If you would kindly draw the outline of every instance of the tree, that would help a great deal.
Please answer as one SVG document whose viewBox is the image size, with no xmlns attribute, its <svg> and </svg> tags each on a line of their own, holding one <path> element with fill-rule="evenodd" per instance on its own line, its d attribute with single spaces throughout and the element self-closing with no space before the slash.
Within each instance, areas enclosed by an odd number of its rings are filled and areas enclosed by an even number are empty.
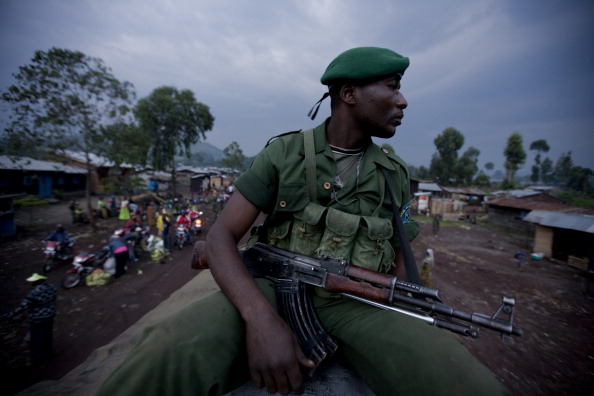
<svg viewBox="0 0 594 396">
<path fill-rule="evenodd" d="M 553 161 L 548 157 L 547 157 L 542 161 L 540 169 L 540 176 L 543 183 L 548 184 L 552 183 L 554 178 L 553 177 Z"/>
<path fill-rule="evenodd" d="M 546 140 L 537 140 L 532 142 L 530 146 L 530 150 L 538 151 L 535 159 L 535 165 L 532 166 L 531 181 L 537 183 L 542 180 L 542 170 L 541 157 L 541 153 L 549 152 L 550 148 Z"/>
<path fill-rule="evenodd" d="M 149 137 L 136 124 L 120 122 L 109 125 L 102 128 L 102 134 L 104 137 L 104 148 L 105 156 L 112 161 L 118 166 L 125 163 L 128 164 L 144 166 L 147 162 L 147 154 L 150 147 Z"/>
<path fill-rule="evenodd" d="M 555 181 L 564 187 L 567 187 L 567 183 L 570 177 L 573 166 L 573 161 L 571 155 L 571 151 L 566 153 L 562 153 L 556 163 L 553 172 L 553 174 Z"/>
<path fill-rule="evenodd" d="M 484 166 L 484 168 L 488 170 L 488 171 L 492 171 L 494 168 L 494 164 L 491 162 L 487 162 Z"/>
<path fill-rule="evenodd" d="M 435 138 L 434 141 L 437 151 L 432 157 L 429 170 L 431 175 L 437 180 L 444 184 L 452 184 L 455 180 L 455 168 L 458 158 L 458 151 L 464 144 L 464 137 L 461 132 L 454 128 L 449 127 L 445 129 L 442 133 Z"/>
<path fill-rule="evenodd" d="M 53 48 L 48 51 L 36 51 L 30 64 L 19 67 L 19 71 L 14 76 L 16 83 L 2 93 L 2 100 L 8 103 L 12 110 L 6 130 L 8 136 L 7 141 L 15 148 L 30 145 L 60 152 L 66 148 L 83 153 L 86 160 L 87 172 L 86 192 L 88 213 L 92 213 L 90 197 L 91 189 L 91 154 L 103 154 L 104 145 L 103 128 L 112 123 L 121 122 L 131 116 L 131 106 L 136 94 L 131 83 L 118 81 L 101 59 L 89 57 L 81 52 L 57 48 Z M 94 227 L 93 216 L 88 217 Z"/>
<path fill-rule="evenodd" d="M 475 179 L 474 178 L 473 185 L 480 187 L 488 187 L 492 184 L 491 183 L 489 176 L 485 174 L 481 172 Z"/>
<path fill-rule="evenodd" d="M 456 184 L 458 185 L 467 186 L 472 184 L 474 175 L 478 172 L 478 156 L 480 155 L 480 151 L 474 147 L 470 147 L 467 151 L 466 150 L 457 162 L 455 172 L 456 170 Z"/>
<path fill-rule="evenodd" d="M 591 195 L 593 191 L 593 187 L 590 180 L 594 174 L 591 168 L 586 168 L 579 166 L 573 166 L 570 171 L 570 175 L 566 184 L 567 188 L 587 195 Z"/>
<path fill-rule="evenodd" d="M 171 171 L 173 194 L 176 194 L 176 174 L 175 154 L 191 157 L 190 146 L 201 139 L 205 139 L 205 133 L 213 128 L 214 118 L 211 114 L 208 106 L 197 101 L 192 91 L 186 89 L 180 91 L 174 87 L 165 86 L 156 89 L 147 97 L 140 100 L 135 109 L 135 114 L 138 120 L 140 129 L 148 138 L 150 143 L 147 158 L 155 170 Z"/>
<path fill-rule="evenodd" d="M 243 169 L 246 157 L 244 155 L 242 150 L 237 142 L 233 141 L 230 145 L 223 149 L 224 157 L 220 160 L 223 165 L 232 169 L 242 170 Z"/>
<path fill-rule="evenodd" d="M 471 184 L 472 180 L 478 169 L 477 163 L 480 152 L 477 148 L 471 147 L 458 159 L 458 151 L 464 144 L 464 135 L 456 129 L 451 127 L 445 129 L 434 141 L 437 151 L 432 157 L 429 172 L 430 176 L 444 184 L 450 184 L 467 185 Z"/>
<path fill-rule="evenodd" d="M 526 158 L 526 154 L 523 148 L 522 135 L 515 131 L 508 139 L 507 145 L 504 151 L 504 155 L 506 159 L 505 164 L 505 168 L 507 172 L 506 182 L 504 186 L 507 188 L 512 188 L 514 184 L 514 176 L 517 171 L 524 163 Z"/>
<path fill-rule="evenodd" d="M 147 153 L 150 147 L 149 139 L 143 131 L 135 124 L 121 122 L 106 126 L 101 130 L 104 137 L 104 151 L 107 158 L 115 163 L 115 167 L 119 167 L 123 164 L 145 166 L 147 162 Z M 108 179 L 108 186 L 111 191 L 115 193 L 120 193 L 125 189 L 133 189 L 142 186 L 144 183 L 138 183 L 138 176 L 129 172 L 124 175 L 123 172 L 110 172 Z"/>
<path fill-rule="evenodd" d="M 416 168 L 415 166 L 407 164 L 411 178 L 414 178 L 420 180 L 429 180 L 430 178 L 429 172 L 428 168 L 422 165 L 420 167 Z"/>
</svg>

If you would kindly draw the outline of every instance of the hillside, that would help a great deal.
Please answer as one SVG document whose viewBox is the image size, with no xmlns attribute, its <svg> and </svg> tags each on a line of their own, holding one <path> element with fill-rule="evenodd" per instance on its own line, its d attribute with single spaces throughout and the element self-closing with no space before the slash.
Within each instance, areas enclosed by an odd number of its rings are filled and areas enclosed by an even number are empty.
<svg viewBox="0 0 594 396">
<path fill-rule="evenodd" d="M 223 151 L 210 143 L 202 141 L 200 141 L 193 145 L 190 150 L 192 154 L 190 158 L 183 156 L 176 156 L 176 161 L 185 165 L 200 166 L 216 166 L 220 165 L 220 160 L 223 156 Z"/>
</svg>

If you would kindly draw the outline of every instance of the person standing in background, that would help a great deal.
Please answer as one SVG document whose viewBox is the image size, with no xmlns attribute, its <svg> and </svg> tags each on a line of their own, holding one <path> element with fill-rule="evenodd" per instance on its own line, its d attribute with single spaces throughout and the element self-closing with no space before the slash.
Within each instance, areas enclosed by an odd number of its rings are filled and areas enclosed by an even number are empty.
<svg viewBox="0 0 594 396">
<path fill-rule="evenodd" d="M 31 283 L 33 288 L 17 308 L 7 314 L 3 315 L 4 318 L 11 318 L 26 310 L 29 310 L 30 330 L 30 360 L 29 365 L 38 366 L 48 362 L 53 356 L 53 328 L 54 318 L 56 314 L 56 286 L 46 283 L 47 277 L 34 272 L 26 281 Z"/>
</svg>

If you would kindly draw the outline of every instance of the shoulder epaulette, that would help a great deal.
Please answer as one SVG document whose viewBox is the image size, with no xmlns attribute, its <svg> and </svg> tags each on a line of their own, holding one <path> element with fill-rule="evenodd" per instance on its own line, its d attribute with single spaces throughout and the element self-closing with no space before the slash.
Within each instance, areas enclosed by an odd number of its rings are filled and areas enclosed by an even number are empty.
<svg viewBox="0 0 594 396">
<path fill-rule="evenodd" d="M 294 131 L 286 132 L 279 135 L 277 135 L 269 139 L 265 146 L 267 146 L 272 142 L 277 139 L 282 137 L 285 136 L 297 133 L 301 133 L 303 131 L 301 130 L 296 130 Z"/>
</svg>

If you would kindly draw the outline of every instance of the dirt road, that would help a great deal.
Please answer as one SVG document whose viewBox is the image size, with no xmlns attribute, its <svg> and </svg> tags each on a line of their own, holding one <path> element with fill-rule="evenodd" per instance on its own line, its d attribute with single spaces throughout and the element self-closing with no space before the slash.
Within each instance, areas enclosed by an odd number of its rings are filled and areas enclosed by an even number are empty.
<svg viewBox="0 0 594 396">
<path fill-rule="evenodd" d="M 36 382 L 47 379 L 57 379 L 85 360 L 94 349 L 109 342 L 199 273 L 189 267 L 192 247 L 187 246 L 182 250 L 173 249 L 171 259 L 162 264 L 150 261 L 147 255 L 142 256 L 138 262 L 128 264 L 128 271 L 126 275 L 105 286 L 88 287 L 82 284 L 68 291 L 60 287 L 60 281 L 68 265 L 59 266 L 48 274 L 48 281 L 58 287 L 57 314 L 54 325 L 54 346 L 55 358 L 42 368 L 27 367 L 27 341 L 28 324 L 25 318 L 0 322 L 2 376 L 3 384 L 7 384 L 12 394 Z M 67 208 L 63 205 L 52 205 L 35 216 L 36 229 L 28 232 L 16 239 L 0 242 L 0 297 L 2 312 L 15 308 L 26 294 L 30 286 L 23 280 L 33 272 L 40 271 L 43 256 L 41 239 L 47 236 L 56 222 L 64 220 L 64 211 L 68 217 Z M 122 225 L 120 221 L 112 218 L 98 221 L 98 228 L 95 232 L 87 225 L 75 225 L 64 223 L 70 234 L 76 237 L 76 251 L 95 251 L 106 244 L 113 231 Z M 200 234 L 195 240 L 205 237 Z"/>
<path fill-rule="evenodd" d="M 438 237 L 432 236 L 430 223 L 422 223 L 422 234 L 413 244 L 417 263 L 421 263 L 427 248 L 434 248 L 436 265 L 433 274 L 433 287 L 439 289 L 446 303 L 460 310 L 492 315 L 500 305 L 503 296 L 516 298 L 516 323 L 525 332 L 513 346 L 505 345 L 495 334 L 483 333 L 479 339 L 460 340 L 517 395 L 589 395 L 594 386 L 594 346 L 591 342 L 594 334 L 594 304 L 582 294 L 583 274 L 574 268 L 550 261 L 528 261 L 520 272 L 513 255 L 519 251 L 528 252 L 529 236 L 503 232 L 480 224 L 459 223 L 442 227 Z M 104 287 L 79 286 L 71 290 L 59 290 L 59 310 L 55 325 L 55 359 L 43 368 L 25 368 L 27 324 L 25 320 L 0 323 L 0 334 L 2 346 L 3 382 L 14 392 L 43 379 L 57 379 L 86 359 L 91 351 L 111 340 L 182 285 L 197 274 L 189 268 L 190 250 L 187 246 L 183 252 L 173 251 L 173 259 L 165 264 L 153 263 L 144 258 L 131 265 L 127 275 Z M 52 224 L 46 224 L 18 239 L 0 242 L 0 301 L 5 310 L 15 308 L 29 288 L 24 279 L 41 264 L 40 240 Z M 116 220 L 103 220 L 97 232 L 92 232 L 88 226 L 68 228 L 79 236 L 77 248 L 99 248 L 118 224 Z M 50 274 L 50 281 L 57 285 L 66 268 L 59 268 Z M 206 222 L 208 228 L 209 220 L 207 211 Z"/>
</svg>

